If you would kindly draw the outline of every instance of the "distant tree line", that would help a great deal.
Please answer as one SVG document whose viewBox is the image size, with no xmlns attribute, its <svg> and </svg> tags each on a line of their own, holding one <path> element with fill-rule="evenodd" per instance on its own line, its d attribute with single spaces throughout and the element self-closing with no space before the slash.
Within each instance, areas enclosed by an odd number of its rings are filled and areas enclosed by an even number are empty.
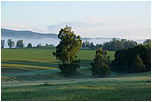
<svg viewBox="0 0 152 102">
<path fill-rule="evenodd" d="M 104 42 L 103 44 L 98 44 L 94 45 L 92 41 L 91 43 L 88 41 L 86 41 L 82 43 L 82 48 L 87 49 L 98 49 L 102 48 L 104 50 L 112 51 L 116 51 L 120 49 L 131 47 L 135 47 L 137 44 L 138 43 L 132 40 L 125 40 L 127 39 L 118 40 L 115 38 L 112 39 L 112 40 L 108 42 Z"/>
<path fill-rule="evenodd" d="M 15 45 L 15 48 L 24 48 L 25 47 L 23 41 L 24 40 L 18 40 L 16 44 L 16 47 L 14 41 L 12 39 L 8 39 L 7 42 L 7 43 L 9 47 L 9 48 L 13 48 Z M 5 40 L 1 40 L 1 49 L 3 49 L 5 44 Z M 27 48 L 32 48 L 32 44 L 30 42 L 27 46 Z M 48 45 L 46 42 L 46 47 L 51 46 L 55 46 L 52 44 Z M 40 43 L 36 46 L 38 47 L 42 47 L 41 43 Z"/>
<path fill-rule="evenodd" d="M 111 65 L 111 70 L 113 71 L 126 73 L 137 72 L 151 71 L 151 41 L 145 40 L 147 41 L 143 42 L 148 44 L 144 45 L 136 45 L 138 46 L 122 49 L 121 49 L 115 52 L 115 57 L 114 62 L 113 60 L 111 64 L 110 67 Z M 148 43 L 146 42 L 148 41 Z"/>
</svg>

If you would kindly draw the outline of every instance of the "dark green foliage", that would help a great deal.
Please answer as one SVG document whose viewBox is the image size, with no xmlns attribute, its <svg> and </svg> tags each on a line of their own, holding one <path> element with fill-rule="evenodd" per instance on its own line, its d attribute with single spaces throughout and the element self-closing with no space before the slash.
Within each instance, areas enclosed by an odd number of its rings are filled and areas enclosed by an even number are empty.
<svg viewBox="0 0 152 102">
<path fill-rule="evenodd" d="M 76 71 L 76 69 L 80 68 L 80 60 L 74 60 L 73 62 L 69 63 L 65 63 L 59 64 L 59 68 L 62 72 L 63 75 L 67 77 L 74 74 Z"/>
<path fill-rule="evenodd" d="M 32 44 L 30 42 L 27 46 L 28 48 L 32 48 Z"/>
<path fill-rule="evenodd" d="M 1 49 L 3 49 L 5 44 L 5 40 L 1 40 Z"/>
<path fill-rule="evenodd" d="M 150 46 L 138 45 L 138 46 L 133 47 L 135 48 L 129 48 L 116 51 L 115 56 L 115 58 L 113 62 L 112 60 L 111 66 L 111 70 L 119 72 L 129 73 L 130 72 L 137 72 L 150 71 L 151 69 L 151 49 L 150 51 L 151 47 Z"/>
<path fill-rule="evenodd" d="M 79 66 L 79 61 L 76 61 L 75 58 L 77 58 L 76 54 L 82 45 L 82 41 L 80 36 L 76 36 L 73 31 L 70 30 L 73 28 L 66 26 L 66 28 L 60 30 L 58 36 L 59 39 L 61 39 L 60 43 L 56 46 L 56 52 L 53 52 L 53 55 L 56 56 L 57 59 L 63 62 L 63 64 L 59 65 L 59 67 L 64 75 L 69 76 L 67 75 L 72 75 L 76 70 Z M 71 71 L 73 72 L 70 73 L 70 71 Z M 64 72 L 68 72 L 69 73 L 66 73 Z"/>
<path fill-rule="evenodd" d="M 93 76 L 96 75 L 100 75 L 98 76 L 103 77 L 111 75 L 110 67 L 108 66 L 110 62 L 109 58 L 110 56 L 107 57 L 107 50 L 105 51 L 101 50 L 103 49 L 98 49 L 97 51 L 96 49 L 96 54 L 94 59 L 94 63 L 91 63 L 92 67 L 92 74 Z"/>
<path fill-rule="evenodd" d="M 145 63 L 147 71 L 151 71 L 151 41 L 146 45 L 147 49 L 146 54 L 146 59 Z"/>
<path fill-rule="evenodd" d="M 13 46 L 15 45 L 14 41 L 11 40 L 13 39 L 8 39 L 7 43 L 8 43 L 9 48 L 15 47 Z"/>
<path fill-rule="evenodd" d="M 131 64 L 132 73 L 133 72 L 143 72 L 145 70 L 145 66 L 142 61 L 142 60 L 139 55 L 138 53 L 137 55 L 133 60 Z"/>
<path fill-rule="evenodd" d="M 23 40 L 18 40 L 16 44 L 16 48 L 23 48 L 24 47 Z"/>
</svg>

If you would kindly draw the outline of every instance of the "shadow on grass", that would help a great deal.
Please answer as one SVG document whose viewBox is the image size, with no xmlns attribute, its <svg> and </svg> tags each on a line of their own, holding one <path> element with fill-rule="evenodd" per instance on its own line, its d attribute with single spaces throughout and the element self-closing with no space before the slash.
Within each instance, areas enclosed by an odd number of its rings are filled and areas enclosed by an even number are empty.
<svg viewBox="0 0 152 102">
<path fill-rule="evenodd" d="M 58 68 L 58 63 L 54 64 L 52 63 L 38 62 L 31 61 L 19 60 L 5 60 L 6 62 L 3 61 L 0 63 L 4 64 L 2 63 L 7 64 L 12 64 L 25 65 L 36 66 L 45 67 L 49 67 Z"/>
</svg>

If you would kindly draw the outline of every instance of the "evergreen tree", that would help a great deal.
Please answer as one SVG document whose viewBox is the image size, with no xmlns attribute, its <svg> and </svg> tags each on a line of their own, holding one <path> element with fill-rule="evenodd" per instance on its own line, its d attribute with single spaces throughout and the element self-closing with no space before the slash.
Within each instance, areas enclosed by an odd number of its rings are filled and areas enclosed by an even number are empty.
<svg viewBox="0 0 152 102">
<path fill-rule="evenodd" d="M 97 51 L 96 49 L 96 54 L 94 60 L 94 62 L 89 64 L 93 65 L 92 66 L 92 74 L 93 76 L 96 75 L 100 75 L 98 76 L 103 77 L 111 75 L 110 67 L 108 66 L 110 63 L 109 57 L 111 56 L 107 56 L 107 50 L 105 51 L 101 50 L 103 49 L 98 49 Z"/>
</svg>

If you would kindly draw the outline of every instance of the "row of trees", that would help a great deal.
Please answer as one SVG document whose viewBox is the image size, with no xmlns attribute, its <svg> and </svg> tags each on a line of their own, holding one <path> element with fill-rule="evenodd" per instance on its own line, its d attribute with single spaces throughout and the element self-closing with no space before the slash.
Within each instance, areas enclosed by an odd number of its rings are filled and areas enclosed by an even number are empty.
<svg viewBox="0 0 152 102">
<path fill-rule="evenodd" d="M 120 49 L 131 47 L 135 47 L 137 44 L 138 43 L 132 40 L 125 40 L 127 39 L 118 40 L 115 38 L 112 39 L 112 40 L 108 42 L 104 42 L 103 44 L 98 44 L 94 45 L 92 41 L 91 43 L 88 41 L 86 41 L 82 43 L 82 48 L 87 49 L 98 49 L 102 48 L 104 50 L 112 51 L 116 51 Z"/>
<path fill-rule="evenodd" d="M 133 72 L 139 72 L 150 71 L 151 69 L 151 42 L 150 42 L 146 45 L 138 45 L 132 48 L 128 48 L 116 51 L 115 54 L 115 58 L 113 62 L 112 60 L 111 66 L 111 70 L 118 72 L 128 73 Z"/>
<path fill-rule="evenodd" d="M 24 40 L 18 40 L 16 44 L 16 46 L 15 45 L 14 41 L 11 40 L 13 39 L 8 39 L 7 43 L 10 49 L 11 48 L 15 46 L 16 48 L 21 48 L 25 47 L 23 41 Z M 5 44 L 5 40 L 1 40 L 1 48 L 3 49 Z M 27 46 L 27 48 L 32 48 L 32 44 L 30 42 Z M 46 42 L 46 47 L 49 46 L 55 46 L 52 44 L 48 45 Z M 37 45 L 37 47 L 41 47 L 42 46 L 41 43 Z"/>
</svg>

